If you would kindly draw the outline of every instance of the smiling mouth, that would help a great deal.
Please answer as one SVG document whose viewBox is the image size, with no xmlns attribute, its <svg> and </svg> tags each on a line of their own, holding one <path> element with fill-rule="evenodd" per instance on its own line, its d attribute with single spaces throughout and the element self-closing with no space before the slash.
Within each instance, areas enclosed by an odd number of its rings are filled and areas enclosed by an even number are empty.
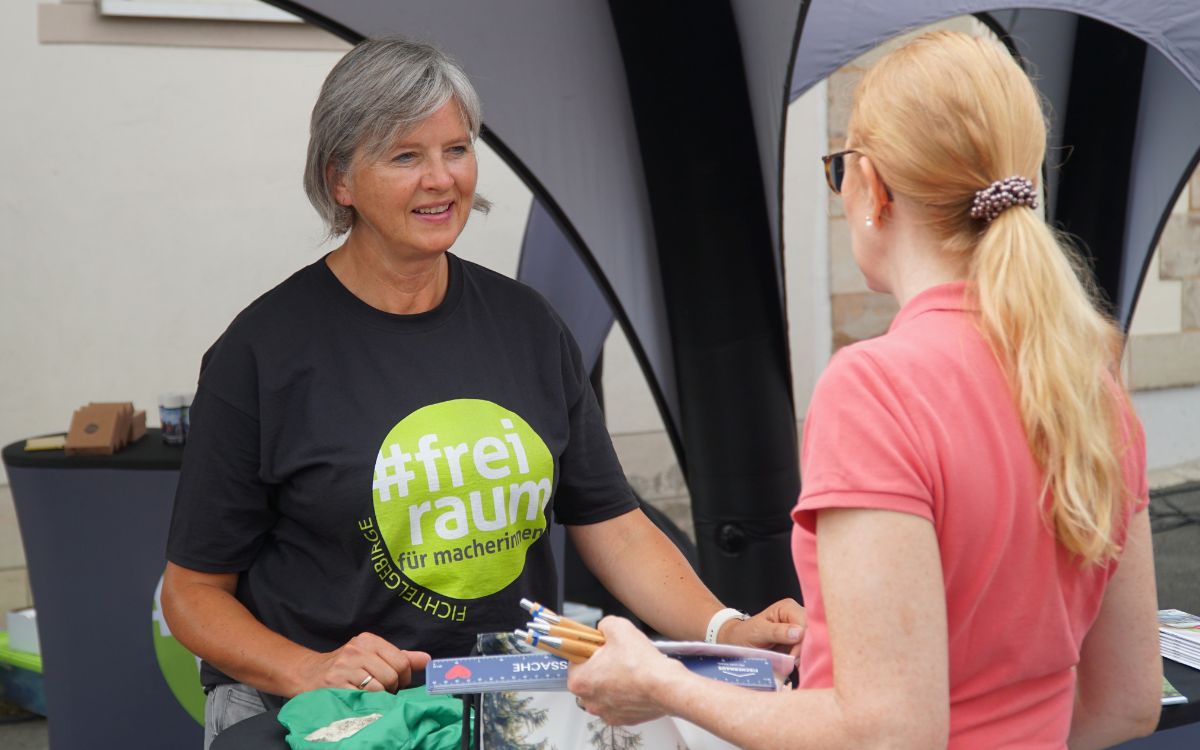
<svg viewBox="0 0 1200 750">
<path fill-rule="evenodd" d="M 450 203 L 440 205 L 414 209 L 415 213 L 423 215 L 437 215 L 445 213 L 450 210 L 452 204 Z"/>
</svg>

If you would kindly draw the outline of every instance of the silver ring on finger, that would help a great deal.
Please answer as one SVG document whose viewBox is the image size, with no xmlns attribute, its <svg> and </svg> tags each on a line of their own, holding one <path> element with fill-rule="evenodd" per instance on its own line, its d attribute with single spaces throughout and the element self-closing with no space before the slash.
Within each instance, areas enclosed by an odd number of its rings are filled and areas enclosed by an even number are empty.
<svg viewBox="0 0 1200 750">
<path fill-rule="evenodd" d="M 576 695 L 575 701 L 578 708 L 586 712 L 586 708 L 585 708 L 581 698 Z"/>
<path fill-rule="evenodd" d="M 362 690 L 366 688 L 373 679 L 374 679 L 372 675 L 368 674 L 357 686 L 357 689 Z"/>
</svg>

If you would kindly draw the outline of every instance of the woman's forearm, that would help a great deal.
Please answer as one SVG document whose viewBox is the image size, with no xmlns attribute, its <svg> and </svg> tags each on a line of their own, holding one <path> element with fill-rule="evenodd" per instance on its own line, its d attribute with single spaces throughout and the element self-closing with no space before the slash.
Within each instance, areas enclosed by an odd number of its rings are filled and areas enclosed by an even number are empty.
<svg viewBox="0 0 1200 750">
<path fill-rule="evenodd" d="M 697 725 L 738 747 L 747 750 L 803 750 L 810 748 L 852 747 L 867 750 L 877 748 L 925 750 L 945 741 L 932 724 L 923 722 L 916 716 L 904 717 L 894 706 L 882 707 L 877 711 L 857 711 L 840 701 L 835 689 L 801 690 L 767 693 L 719 683 L 690 673 L 684 678 L 664 686 L 661 700 L 664 711 Z"/>
<path fill-rule="evenodd" d="M 703 640 L 709 618 L 723 606 L 697 576 L 680 552 L 660 530 L 639 510 L 593 525 L 568 527 L 572 540 L 586 565 L 604 587 L 654 630 L 670 638 L 682 640 Z"/>
<path fill-rule="evenodd" d="M 267 693 L 290 697 L 308 688 L 302 678 L 303 668 L 317 653 L 272 631 L 255 618 L 233 594 L 236 576 L 210 577 L 169 564 L 165 573 L 162 598 L 163 613 L 174 637 L 190 651 L 234 679 Z"/>
<path fill-rule="evenodd" d="M 1087 750 L 1107 748 L 1135 738 L 1145 736 L 1153 732 L 1157 723 L 1157 715 L 1153 712 L 1143 712 L 1139 715 L 1128 705 L 1119 705 L 1094 711 L 1077 691 L 1067 746 L 1072 750 Z"/>
<path fill-rule="evenodd" d="M 1076 671 L 1076 695 L 1069 740 L 1070 748 L 1107 747 L 1154 731 L 1161 709 L 1162 666 L 1159 648 L 1157 605 L 1151 530 L 1148 510 L 1136 512 L 1130 521 L 1119 565 L 1109 582 L 1098 614 L 1083 642 Z"/>
<path fill-rule="evenodd" d="M 921 711 L 923 698 L 918 692 L 895 696 L 869 688 L 840 694 L 836 689 L 796 690 L 761 692 L 716 681 L 687 671 L 680 663 L 662 656 L 626 621 L 608 617 L 600 624 L 609 642 L 586 663 L 570 668 L 568 688 L 580 697 L 584 709 L 613 724 L 636 724 L 664 715 L 680 717 L 746 750 L 797 750 L 832 747 L 921 749 L 946 745 L 945 725 L 937 719 L 937 712 Z"/>
</svg>

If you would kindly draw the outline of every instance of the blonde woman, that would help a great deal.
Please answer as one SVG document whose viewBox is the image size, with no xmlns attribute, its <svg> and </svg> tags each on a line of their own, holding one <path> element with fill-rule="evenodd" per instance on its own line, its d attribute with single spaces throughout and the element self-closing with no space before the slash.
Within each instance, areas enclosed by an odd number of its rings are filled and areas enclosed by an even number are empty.
<svg viewBox="0 0 1200 750">
<path fill-rule="evenodd" d="M 1075 264 L 1036 210 L 1037 182 L 1045 149 L 1045 124 L 1032 83 L 1002 46 L 962 34 L 939 32 L 924 36 L 880 60 L 857 89 L 845 150 L 825 158 L 830 187 L 842 197 L 856 260 L 872 289 L 893 295 L 902 306 L 887 335 L 839 351 L 821 380 L 810 404 L 802 448 L 803 490 L 795 511 L 794 557 L 808 605 L 808 628 L 801 657 L 801 690 L 764 695 L 698 678 L 662 658 L 626 623 L 613 618 L 601 623 L 609 642 L 587 664 L 571 669 L 570 686 L 585 708 L 614 723 L 636 723 L 661 714 L 680 715 L 745 748 L 869 747 L 1044 748 L 1104 747 L 1154 730 L 1159 712 L 1160 677 L 1143 434 L 1118 375 L 1121 334 L 1096 308 Z"/>
</svg>

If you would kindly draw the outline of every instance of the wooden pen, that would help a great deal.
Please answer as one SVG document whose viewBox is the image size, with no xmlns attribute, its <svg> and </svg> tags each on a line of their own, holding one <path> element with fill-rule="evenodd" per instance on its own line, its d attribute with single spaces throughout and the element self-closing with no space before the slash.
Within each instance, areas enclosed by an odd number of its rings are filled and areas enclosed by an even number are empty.
<svg viewBox="0 0 1200 750">
<path fill-rule="evenodd" d="M 535 632 L 524 631 L 519 629 L 512 632 L 527 643 L 539 649 L 573 663 L 580 664 L 585 662 L 595 650 L 595 646 L 577 641 L 572 641 L 551 636 L 543 636 Z"/>
<path fill-rule="evenodd" d="M 572 639 L 600 646 L 605 644 L 605 638 L 603 634 L 595 631 L 588 632 L 560 625 L 553 625 L 543 621 L 533 621 L 526 624 L 527 629 L 538 632 L 545 636 L 554 636 Z"/>
<path fill-rule="evenodd" d="M 521 607 L 527 610 L 533 618 L 542 620 L 550 624 L 566 628 L 597 637 L 603 638 L 603 634 L 596 629 L 556 613 L 548 608 L 536 602 L 523 598 L 520 602 Z"/>
</svg>

